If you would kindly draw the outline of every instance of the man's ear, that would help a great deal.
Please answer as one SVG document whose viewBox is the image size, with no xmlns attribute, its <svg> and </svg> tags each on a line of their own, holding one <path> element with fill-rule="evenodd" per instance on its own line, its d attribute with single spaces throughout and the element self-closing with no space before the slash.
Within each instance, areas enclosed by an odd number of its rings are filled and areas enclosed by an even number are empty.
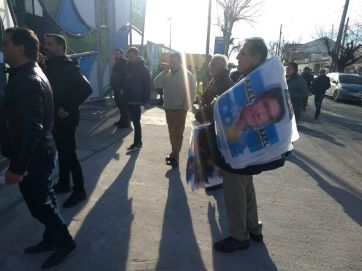
<svg viewBox="0 0 362 271">
<path fill-rule="evenodd" d="M 25 50 L 25 46 L 24 45 L 21 45 L 17 46 L 17 52 L 20 54 L 24 54 Z"/>
</svg>

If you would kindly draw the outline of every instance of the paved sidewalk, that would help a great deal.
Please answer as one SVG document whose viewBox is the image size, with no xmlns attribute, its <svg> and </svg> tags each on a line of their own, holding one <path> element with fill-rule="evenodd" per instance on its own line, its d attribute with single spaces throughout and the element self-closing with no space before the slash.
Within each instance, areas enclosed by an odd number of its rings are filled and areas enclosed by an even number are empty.
<svg viewBox="0 0 362 271">
<path fill-rule="evenodd" d="M 192 115 L 190 112 L 184 140 L 179 170 L 172 170 L 164 164 L 164 157 L 169 153 L 170 147 L 163 109 L 155 107 L 142 115 L 143 137 L 143 147 L 138 154 L 125 155 L 126 149 L 133 141 L 133 130 L 116 130 L 113 124 L 117 119 L 117 110 L 109 103 L 93 103 L 82 106 L 78 140 L 78 147 L 85 175 L 88 200 L 73 209 L 60 208 L 78 245 L 77 251 L 55 270 L 73 271 L 78 270 L 102 271 L 137 270 L 217 270 L 221 271 L 238 270 L 254 271 L 293 270 L 360 270 L 362 263 L 361 205 L 348 205 L 354 216 L 340 208 L 344 203 L 334 199 L 327 181 L 323 184 L 320 173 L 306 170 L 312 163 L 313 157 L 306 157 L 304 151 L 319 156 L 311 150 L 301 149 L 283 168 L 255 176 L 255 185 L 260 218 L 263 222 L 265 242 L 261 244 L 252 242 L 249 250 L 227 254 L 216 253 L 212 249 L 213 242 L 227 235 L 227 227 L 221 190 L 208 195 L 202 190 L 192 192 L 185 182 L 185 167 Z M 29 256 L 22 253 L 24 247 L 39 241 L 43 230 L 40 224 L 31 217 L 16 187 L 0 186 L 0 271 L 37 270 L 48 255 Z M 302 146 L 311 138 L 302 138 L 295 146 Z M 68 195 L 59 195 L 58 199 L 61 204 Z M 362 202 L 357 198 L 356 203 Z"/>
</svg>

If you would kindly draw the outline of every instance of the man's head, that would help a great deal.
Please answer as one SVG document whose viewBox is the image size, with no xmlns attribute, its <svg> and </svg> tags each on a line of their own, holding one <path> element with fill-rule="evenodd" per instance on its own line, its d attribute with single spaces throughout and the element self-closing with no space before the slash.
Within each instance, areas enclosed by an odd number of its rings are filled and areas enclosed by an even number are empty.
<svg viewBox="0 0 362 271">
<path fill-rule="evenodd" d="M 293 75 L 297 73 L 298 71 L 298 64 L 294 62 L 291 62 L 287 65 L 286 70 L 286 76 L 289 78 Z"/>
<path fill-rule="evenodd" d="M 47 34 L 45 35 L 44 46 L 44 52 L 48 58 L 52 58 L 61 56 L 66 54 L 65 53 L 67 48 L 67 44 L 65 39 L 62 35 L 54 34 Z"/>
<path fill-rule="evenodd" d="M 322 69 L 319 70 L 319 75 L 325 75 L 326 74 L 326 70 L 322 68 Z"/>
<path fill-rule="evenodd" d="M 242 72 L 243 74 L 247 74 L 265 61 L 267 57 L 268 51 L 265 43 L 263 39 L 262 38 L 254 37 L 255 38 L 250 38 L 245 40 L 244 44 L 239 53 L 237 56 L 238 64 L 238 70 Z"/>
<path fill-rule="evenodd" d="M 135 63 L 139 57 L 139 50 L 135 47 L 130 47 L 127 51 L 127 56 L 128 62 L 133 63 Z"/>
<path fill-rule="evenodd" d="M 2 47 L 2 51 L 4 55 L 4 61 L 11 67 L 15 67 L 31 61 L 37 61 L 39 50 L 39 41 L 36 35 L 32 30 L 24 28 L 8 28 L 5 32 L 5 36 Z"/>
<path fill-rule="evenodd" d="M 182 64 L 182 58 L 180 53 L 171 53 L 169 59 L 169 65 L 172 72 L 176 72 L 177 70 L 181 68 Z"/>
<path fill-rule="evenodd" d="M 123 53 L 124 53 L 122 49 L 118 48 L 115 49 L 113 54 L 115 59 L 117 60 L 123 57 Z"/>
<path fill-rule="evenodd" d="M 245 107 L 242 116 L 248 127 L 259 128 L 265 126 L 270 123 L 278 122 L 284 117 L 285 111 L 283 99 L 283 93 L 279 87 L 275 87 L 265 92 L 260 96 L 256 99 L 254 103 L 250 105 Z"/>
<path fill-rule="evenodd" d="M 216 76 L 222 72 L 227 69 L 227 59 L 225 55 L 217 54 L 215 54 L 212 58 L 209 64 L 210 75 L 213 77 Z"/>
</svg>

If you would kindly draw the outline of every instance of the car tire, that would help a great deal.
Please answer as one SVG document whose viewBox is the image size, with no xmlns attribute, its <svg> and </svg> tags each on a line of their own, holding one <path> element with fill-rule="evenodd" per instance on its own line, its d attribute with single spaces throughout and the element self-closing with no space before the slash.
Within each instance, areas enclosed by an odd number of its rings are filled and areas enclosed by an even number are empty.
<svg viewBox="0 0 362 271">
<path fill-rule="evenodd" d="M 340 101 L 339 94 L 338 90 L 336 90 L 333 95 L 333 101 L 338 102 Z"/>
</svg>

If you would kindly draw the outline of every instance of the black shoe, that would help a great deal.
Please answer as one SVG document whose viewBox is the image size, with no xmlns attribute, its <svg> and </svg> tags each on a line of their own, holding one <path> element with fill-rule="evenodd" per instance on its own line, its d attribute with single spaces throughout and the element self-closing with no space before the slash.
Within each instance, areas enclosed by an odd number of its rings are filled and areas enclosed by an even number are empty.
<svg viewBox="0 0 362 271">
<path fill-rule="evenodd" d="M 223 184 L 222 183 L 217 185 L 206 187 L 205 189 L 207 192 L 219 190 L 223 188 Z"/>
<path fill-rule="evenodd" d="M 62 247 L 57 248 L 53 254 L 41 265 L 42 269 L 46 269 L 51 268 L 60 264 L 64 259 L 75 251 L 76 247 L 76 245 L 74 241 L 72 241 L 68 246 Z"/>
<path fill-rule="evenodd" d="M 263 240 L 263 234 L 254 234 L 249 232 L 249 237 L 256 242 L 262 242 Z"/>
<path fill-rule="evenodd" d="M 127 150 L 126 154 L 129 154 L 136 151 L 140 150 L 142 147 L 142 143 L 137 144 L 133 143 L 132 145 L 127 148 Z"/>
<path fill-rule="evenodd" d="M 130 123 L 124 122 L 120 122 L 116 125 L 117 127 L 117 128 L 121 129 L 130 128 L 131 128 L 131 127 Z"/>
<path fill-rule="evenodd" d="M 169 165 L 173 167 L 171 168 L 175 168 L 178 167 L 178 162 L 175 158 L 171 157 L 170 158 L 170 159 L 166 161 L 166 165 Z"/>
<path fill-rule="evenodd" d="M 24 254 L 36 254 L 46 252 L 53 251 L 56 249 L 55 244 L 47 242 L 44 240 L 41 241 L 41 242 L 36 245 L 31 246 L 24 249 Z"/>
<path fill-rule="evenodd" d="M 171 158 L 171 154 L 169 154 L 169 155 L 165 157 L 165 162 L 169 161 L 172 157 Z"/>
<path fill-rule="evenodd" d="M 69 184 L 69 186 L 61 184 L 58 180 L 58 183 L 53 186 L 53 189 L 55 193 L 67 193 L 71 191 L 71 188 Z"/>
<path fill-rule="evenodd" d="M 63 203 L 63 207 L 66 208 L 70 208 L 75 206 L 79 203 L 87 198 L 85 191 L 80 191 L 82 192 L 77 191 L 73 191 L 69 198 Z"/>
<path fill-rule="evenodd" d="M 225 239 L 218 241 L 214 243 L 214 249 L 219 252 L 228 253 L 233 252 L 239 250 L 244 250 L 249 248 L 249 240 L 242 241 L 238 241 L 230 236 Z"/>
</svg>

